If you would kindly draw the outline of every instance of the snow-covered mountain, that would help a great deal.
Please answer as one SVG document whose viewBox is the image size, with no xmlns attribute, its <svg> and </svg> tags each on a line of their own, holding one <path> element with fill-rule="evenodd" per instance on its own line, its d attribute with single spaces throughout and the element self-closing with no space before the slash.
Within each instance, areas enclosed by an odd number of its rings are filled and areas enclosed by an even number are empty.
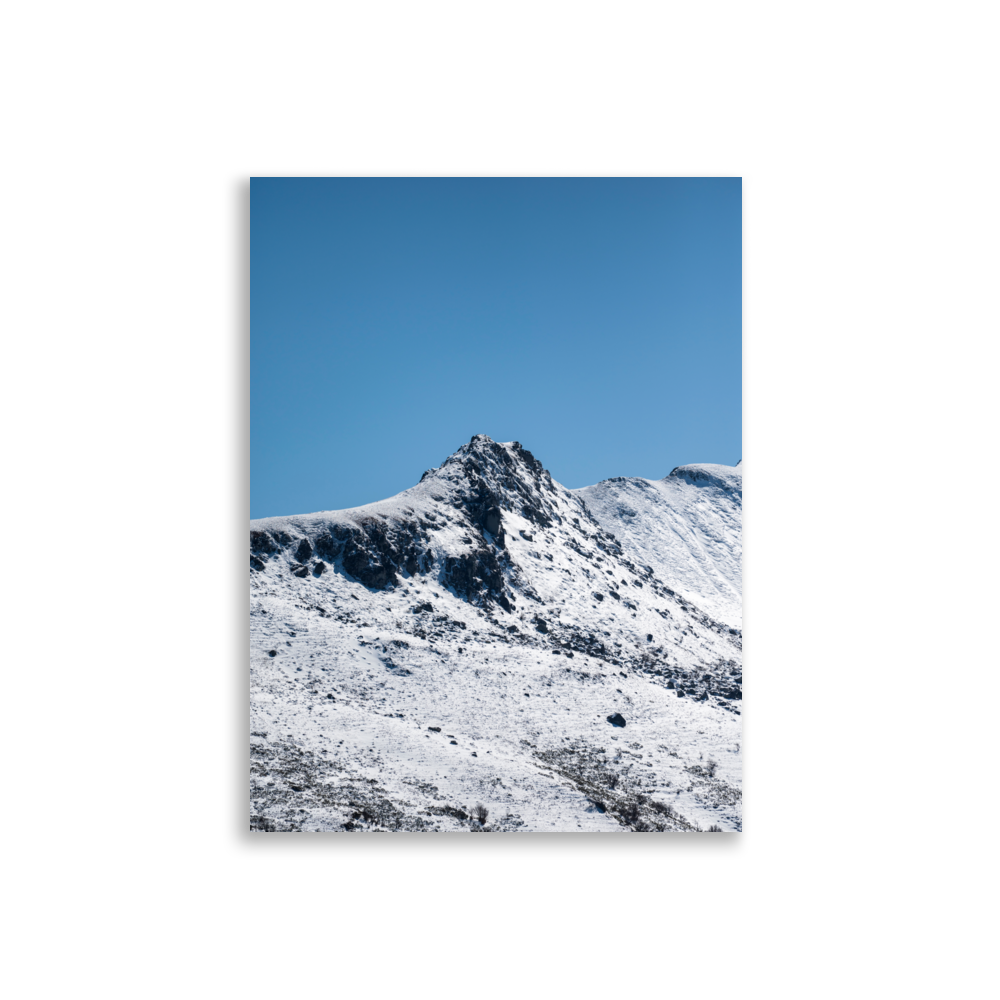
<svg viewBox="0 0 1000 1000">
<path fill-rule="evenodd" d="M 579 490 L 564 489 L 519 442 L 501 444 L 479 434 L 408 491 L 365 507 L 251 521 L 251 827 L 260 830 L 684 831 L 741 829 L 741 532 L 742 466 L 684 465 L 658 481 L 621 477 Z M 489 810 L 484 824 L 472 815 L 475 804 Z"/>
<path fill-rule="evenodd" d="M 614 478 L 574 492 L 585 501 L 591 514 L 604 529 L 613 533 L 632 558 L 651 567 L 660 580 L 728 624 L 742 627 L 742 463 L 734 467 L 707 464 L 681 466 L 659 481 L 636 478 Z"/>
</svg>

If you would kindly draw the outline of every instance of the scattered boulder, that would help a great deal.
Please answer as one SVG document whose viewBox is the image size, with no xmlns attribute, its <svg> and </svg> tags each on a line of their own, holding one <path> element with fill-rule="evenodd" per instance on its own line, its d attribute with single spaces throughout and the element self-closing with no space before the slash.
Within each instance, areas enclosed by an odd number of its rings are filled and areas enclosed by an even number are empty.
<svg viewBox="0 0 1000 1000">
<path fill-rule="evenodd" d="M 259 571 L 263 570 L 265 565 L 263 561 L 255 555 L 251 554 L 250 561 L 251 569 Z"/>
<path fill-rule="evenodd" d="M 296 549 L 295 556 L 299 563 L 305 563 L 313 556 L 313 549 L 308 539 L 303 538 Z"/>
<path fill-rule="evenodd" d="M 305 578 L 308 574 L 308 567 L 303 565 L 296 564 L 292 564 L 291 571 L 296 577 Z"/>
<path fill-rule="evenodd" d="M 626 721 L 622 715 L 616 712 L 607 717 L 607 722 L 616 727 L 624 728 L 626 725 Z"/>
<path fill-rule="evenodd" d="M 537 616 L 534 620 L 536 627 L 537 631 L 543 634 L 547 634 L 549 631 L 548 626 L 545 620 Z"/>
<path fill-rule="evenodd" d="M 318 577 L 322 575 L 325 571 L 327 567 L 325 563 L 321 560 L 314 565 L 313 571 L 314 575 Z"/>
<path fill-rule="evenodd" d="M 274 649 L 272 649 L 268 651 L 268 656 L 273 658 L 277 655 L 277 651 Z"/>
<path fill-rule="evenodd" d="M 441 727 L 440 727 L 431 726 L 427 727 L 429 731 L 434 731 L 432 732 L 440 733 L 441 731 Z"/>
<path fill-rule="evenodd" d="M 646 638 L 648 642 L 652 642 L 653 640 L 653 635 L 651 634 L 647 634 Z"/>
</svg>

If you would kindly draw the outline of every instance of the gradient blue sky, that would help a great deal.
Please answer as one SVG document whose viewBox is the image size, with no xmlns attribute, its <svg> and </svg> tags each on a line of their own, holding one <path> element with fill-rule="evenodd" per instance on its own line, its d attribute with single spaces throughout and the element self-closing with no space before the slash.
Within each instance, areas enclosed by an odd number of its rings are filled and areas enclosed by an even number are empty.
<svg viewBox="0 0 1000 1000">
<path fill-rule="evenodd" d="M 737 463 L 742 450 L 741 179 L 571 178 L 394 178 L 270 179 L 252 179 L 249 197 L 250 518 L 346 508 L 388 497 L 406 488 L 476 433 L 522 442 L 566 487 L 581 487 L 616 475 L 662 478 L 676 465 L 692 462 Z"/>
</svg>

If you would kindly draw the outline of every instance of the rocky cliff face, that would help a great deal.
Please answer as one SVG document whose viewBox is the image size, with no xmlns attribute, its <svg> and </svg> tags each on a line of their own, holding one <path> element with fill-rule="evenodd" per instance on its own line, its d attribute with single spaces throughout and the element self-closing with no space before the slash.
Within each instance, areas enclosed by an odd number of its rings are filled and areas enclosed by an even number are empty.
<svg viewBox="0 0 1000 1000">
<path fill-rule="evenodd" d="M 460 597 L 488 611 L 495 603 L 508 612 L 525 585 L 509 555 L 506 542 L 505 514 L 539 528 L 585 521 L 604 550 L 617 551 L 617 543 L 592 520 L 585 504 L 555 482 L 538 461 L 516 441 L 505 445 L 478 434 L 437 468 L 425 472 L 419 485 L 392 500 L 358 509 L 294 518 L 274 518 L 256 522 L 251 531 L 251 570 L 261 572 L 267 559 L 279 555 L 289 563 L 290 571 L 302 577 L 339 570 L 375 591 L 399 584 L 402 575 L 412 577 L 436 574 Z M 441 544 L 445 537 L 453 544 Z M 446 536 L 438 534 L 447 526 Z"/>
</svg>

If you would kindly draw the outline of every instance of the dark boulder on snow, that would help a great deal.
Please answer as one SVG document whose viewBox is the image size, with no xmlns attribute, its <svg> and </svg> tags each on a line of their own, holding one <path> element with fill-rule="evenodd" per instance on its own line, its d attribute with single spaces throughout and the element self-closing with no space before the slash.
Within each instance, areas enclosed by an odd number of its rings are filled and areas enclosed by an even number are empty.
<svg viewBox="0 0 1000 1000">
<path fill-rule="evenodd" d="M 545 620 L 539 617 L 537 617 L 534 619 L 537 631 L 543 634 L 547 634 L 549 631 L 548 626 Z"/>
<path fill-rule="evenodd" d="M 295 557 L 299 563 L 306 563 L 312 557 L 313 551 L 312 547 L 308 539 L 303 538 L 296 549 Z"/>
<path fill-rule="evenodd" d="M 292 573 L 297 577 L 304 578 L 308 575 L 308 567 L 303 565 L 296 564 L 292 564 L 290 568 Z"/>
<path fill-rule="evenodd" d="M 622 715 L 616 712 L 608 716 L 607 720 L 612 726 L 625 728 L 626 724 L 626 721 Z"/>
<path fill-rule="evenodd" d="M 314 565 L 313 571 L 314 575 L 318 577 L 322 575 L 325 571 L 327 567 L 325 563 L 321 560 Z"/>
<path fill-rule="evenodd" d="M 255 555 L 251 554 L 250 561 L 251 569 L 259 571 L 263 570 L 265 565 L 263 561 Z"/>
</svg>

